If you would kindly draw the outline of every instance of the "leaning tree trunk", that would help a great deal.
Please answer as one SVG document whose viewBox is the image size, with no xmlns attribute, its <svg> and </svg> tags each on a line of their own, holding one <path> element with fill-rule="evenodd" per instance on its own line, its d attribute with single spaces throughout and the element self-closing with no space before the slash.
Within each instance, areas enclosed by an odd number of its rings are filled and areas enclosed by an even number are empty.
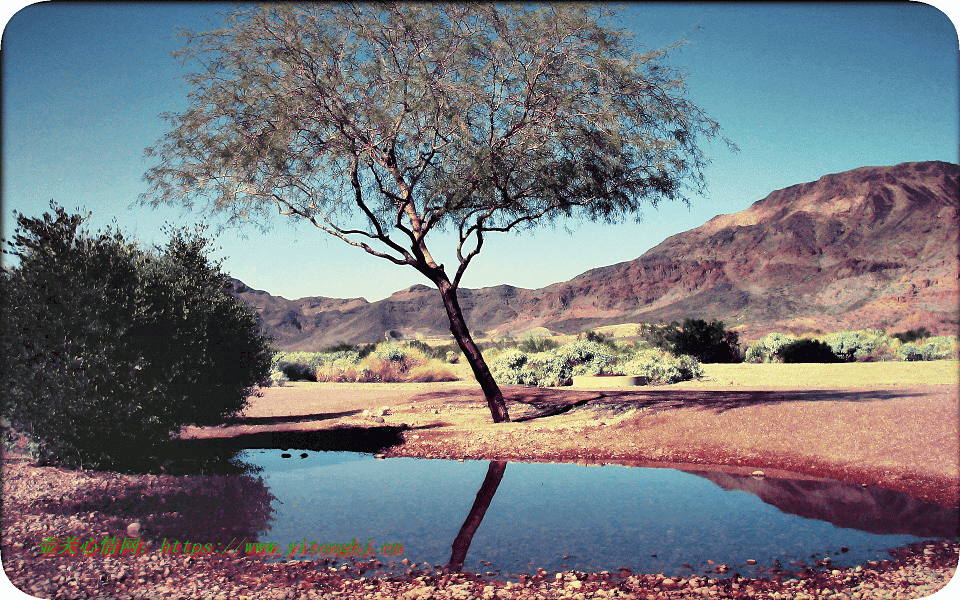
<svg viewBox="0 0 960 600">
<path fill-rule="evenodd" d="M 457 298 L 456 288 L 446 279 L 442 279 L 436 283 L 441 295 L 450 323 L 450 329 L 457 343 L 471 367 L 475 377 L 481 387 L 495 423 L 508 422 L 510 419 L 502 393 L 487 366 L 478 347 L 470 335 Z"/>
</svg>

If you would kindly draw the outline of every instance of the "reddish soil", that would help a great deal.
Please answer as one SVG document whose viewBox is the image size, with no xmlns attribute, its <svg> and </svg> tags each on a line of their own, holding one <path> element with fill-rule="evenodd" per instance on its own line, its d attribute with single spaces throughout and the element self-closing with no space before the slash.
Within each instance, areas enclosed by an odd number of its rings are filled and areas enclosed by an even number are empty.
<svg viewBox="0 0 960 600">
<path fill-rule="evenodd" d="M 594 391 L 567 389 L 544 389 L 506 386 L 504 390 L 513 423 L 494 424 L 475 382 L 417 384 L 296 384 L 264 390 L 238 421 L 225 427 L 184 430 L 184 437 L 225 437 L 258 432 L 343 430 L 369 432 L 379 429 L 394 432 L 393 442 L 375 450 L 389 456 L 624 464 L 640 466 L 689 466 L 735 472 L 763 470 L 768 478 L 788 474 L 876 485 L 947 505 L 958 503 L 960 432 L 956 385 L 879 386 L 875 388 L 809 389 L 788 386 L 747 389 L 718 383 L 694 388 L 671 386 Z M 381 424 L 361 411 L 385 407 L 390 407 Z"/>
</svg>

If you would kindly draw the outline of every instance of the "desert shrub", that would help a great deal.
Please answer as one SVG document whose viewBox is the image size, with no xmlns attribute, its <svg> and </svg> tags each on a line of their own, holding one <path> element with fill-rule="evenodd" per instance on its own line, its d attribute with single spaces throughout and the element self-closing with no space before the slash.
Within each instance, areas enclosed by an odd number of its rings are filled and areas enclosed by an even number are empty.
<svg viewBox="0 0 960 600">
<path fill-rule="evenodd" d="M 561 361 L 560 366 L 569 369 L 569 376 L 590 375 L 597 375 L 608 371 L 604 370 L 614 363 L 615 359 L 609 348 L 602 344 L 581 339 L 566 344 L 556 349 L 554 353 Z"/>
<path fill-rule="evenodd" d="M 517 348 L 521 351 L 527 353 L 537 353 L 546 352 L 557 348 L 561 345 L 554 340 L 544 337 L 537 337 L 531 336 L 526 338 L 518 344 Z"/>
<path fill-rule="evenodd" d="M 434 382 L 455 381 L 459 379 L 445 364 L 435 359 L 427 363 L 412 367 L 405 376 L 404 380 L 408 382 L 416 382 L 421 383 Z"/>
<path fill-rule="evenodd" d="M 797 339 L 794 335 L 776 332 L 772 332 L 752 344 L 747 350 L 744 358 L 745 362 L 757 363 L 774 362 L 782 362 L 780 352 L 783 347 Z"/>
<path fill-rule="evenodd" d="M 647 349 L 637 352 L 630 360 L 620 363 L 615 370 L 620 374 L 632 376 L 645 376 L 652 382 L 665 384 L 700 378 L 703 374 L 702 366 L 698 360 L 694 357 L 687 355 L 676 357 L 667 352 L 657 349 Z"/>
<path fill-rule="evenodd" d="M 898 348 L 897 354 L 899 359 L 903 361 L 920 361 L 924 360 L 923 354 L 918 344 L 914 343 L 907 343 Z"/>
<path fill-rule="evenodd" d="M 317 381 L 317 369 L 311 365 L 298 362 L 281 361 L 278 365 L 279 370 L 284 374 L 288 381 Z"/>
<path fill-rule="evenodd" d="M 897 343 L 894 339 L 887 336 L 884 332 L 875 330 L 864 330 L 860 331 L 838 331 L 819 338 L 830 346 L 834 354 L 841 360 L 847 362 L 859 362 L 881 360 L 892 356 L 893 350 Z"/>
<path fill-rule="evenodd" d="M 358 356 L 358 360 L 365 358 L 370 355 L 375 348 L 376 348 L 377 344 L 373 343 L 369 343 L 359 347 L 357 351 Z"/>
<path fill-rule="evenodd" d="M 665 334 L 666 339 L 670 344 L 670 349 L 674 355 L 687 355 L 695 357 L 702 363 L 732 363 L 741 361 L 738 333 L 726 330 L 723 322 L 716 320 L 709 322 L 702 319 L 694 319 L 686 318 L 678 329 L 671 330 Z"/>
<path fill-rule="evenodd" d="M 798 339 L 781 347 L 779 352 L 782 362 L 787 363 L 830 363 L 839 362 L 839 359 L 828 344 L 824 342 L 811 339 Z"/>
<path fill-rule="evenodd" d="M 523 384 L 521 372 L 526 365 L 528 358 L 526 353 L 514 348 L 505 350 L 497 353 L 490 353 L 495 357 L 490 360 L 488 364 L 492 375 L 498 383 L 510 385 L 516 385 Z"/>
<path fill-rule="evenodd" d="M 170 239 L 165 247 L 147 251 L 112 230 L 95 234 L 80 229 L 85 218 L 52 205 L 53 212 L 34 219 L 17 214 L 17 229 L 9 251 L 20 259 L 18 266 L 3 268 L 0 307 L 5 328 L 0 333 L 0 353 L 4 361 L 0 391 L 4 413 L 12 428 L 31 439 L 38 462 L 90 468 L 142 469 L 184 424 L 213 425 L 243 409 L 253 388 L 270 375 L 272 351 L 261 333 L 256 313 L 224 290 L 229 278 L 207 259 L 211 243 L 202 230 L 167 229 Z"/>
<path fill-rule="evenodd" d="M 900 360 L 907 361 L 924 361 L 948 359 L 956 358 L 958 353 L 958 341 L 956 337 L 952 336 L 939 336 L 928 338 L 924 343 L 910 343 L 904 344 L 899 348 L 897 353 Z"/>
<path fill-rule="evenodd" d="M 931 332 L 925 327 L 921 327 L 916 329 L 912 329 L 905 332 L 896 333 L 890 336 L 898 340 L 903 344 L 915 342 L 931 336 Z"/>
<path fill-rule="evenodd" d="M 500 352 L 489 362 L 492 374 L 500 384 L 527 385 L 545 387 L 570 385 L 573 376 L 584 375 L 596 375 L 604 372 L 616 361 L 608 348 L 601 344 L 581 339 L 561 346 L 551 351 L 528 354 L 518 349 L 507 349 Z"/>
<path fill-rule="evenodd" d="M 281 371 L 277 370 L 272 370 L 268 378 L 260 385 L 263 387 L 269 387 L 274 386 L 281 387 L 289 381 L 285 374 Z"/>
<path fill-rule="evenodd" d="M 337 344 L 327 347 L 320 351 L 324 354 L 328 354 L 340 352 L 352 352 L 356 350 L 356 346 L 345 342 L 338 342 Z"/>
</svg>

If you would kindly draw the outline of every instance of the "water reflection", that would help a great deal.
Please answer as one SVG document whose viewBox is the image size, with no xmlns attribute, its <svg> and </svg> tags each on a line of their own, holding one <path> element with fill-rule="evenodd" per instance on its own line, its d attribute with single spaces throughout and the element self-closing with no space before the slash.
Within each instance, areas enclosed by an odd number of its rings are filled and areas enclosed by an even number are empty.
<svg viewBox="0 0 960 600">
<path fill-rule="evenodd" d="M 706 570 L 709 560 L 737 566 L 755 559 L 761 566 L 829 553 L 838 564 L 853 564 L 886 557 L 886 550 L 926 538 L 950 538 L 955 534 L 956 510 L 920 502 L 899 493 L 831 482 L 806 482 L 714 476 L 672 470 L 529 463 L 492 462 L 401 459 L 374 460 L 371 456 L 340 452 L 286 452 L 291 458 L 280 458 L 281 450 L 253 450 L 244 457 L 262 467 L 266 483 L 277 497 L 277 512 L 265 537 L 287 549 L 287 543 L 371 542 L 374 547 L 402 542 L 405 557 L 418 564 L 447 565 L 453 570 L 496 571 L 506 574 L 544 569 L 614 570 L 622 566 L 646 572 L 685 573 L 684 562 Z M 856 513 L 867 513 L 870 502 L 876 507 L 870 519 Z M 738 566 L 741 574 L 752 569 Z"/>
<path fill-rule="evenodd" d="M 725 490 L 737 490 L 750 493 L 785 513 L 831 523 L 837 526 L 883 535 L 896 534 L 907 534 L 923 538 L 951 538 L 957 535 L 959 522 L 957 509 L 918 499 L 903 493 L 885 489 L 868 487 L 836 481 L 765 478 L 716 472 L 687 471 L 713 482 Z"/>
<path fill-rule="evenodd" d="M 462 570 L 467 555 L 474 536 L 481 523 L 502 479 L 507 463 L 506 461 L 491 461 L 486 475 L 473 505 L 452 545 L 452 551 L 448 566 L 458 572 Z"/>
<path fill-rule="evenodd" d="M 124 476 L 108 479 L 102 484 L 81 489 L 73 494 L 40 506 L 48 512 L 58 514 L 84 514 L 96 511 L 107 530 L 99 533 L 123 531 L 130 522 L 140 522 L 142 538 L 159 549 L 163 540 L 209 544 L 214 551 L 224 551 L 233 540 L 232 550 L 243 540 L 256 543 L 269 530 L 275 497 L 266 486 L 262 477 L 246 474 L 228 475 L 163 475 L 156 477 L 138 477 L 131 480 Z"/>
</svg>

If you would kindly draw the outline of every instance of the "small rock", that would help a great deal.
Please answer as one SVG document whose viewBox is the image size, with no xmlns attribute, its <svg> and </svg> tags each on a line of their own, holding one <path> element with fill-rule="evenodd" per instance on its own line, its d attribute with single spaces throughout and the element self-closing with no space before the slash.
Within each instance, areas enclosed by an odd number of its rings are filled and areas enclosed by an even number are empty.
<svg viewBox="0 0 960 600">
<path fill-rule="evenodd" d="M 747 565 L 756 565 L 757 563 L 757 561 L 753 559 L 748 559 L 746 562 Z"/>
<path fill-rule="evenodd" d="M 384 416 L 392 414 L 388 406 L 382 406 L 377 409 L 376 415 L 380 416 Z"/>
<path fill-rule="evenodd" d="M 764 472 L 761 470 L 757 470 L 751 473 L 751 475 L 755 477 L 764 477 Z"/>
<path fill-rule="evenodd" d="M 372 420 L 377 423 L 384 423 L 385 421 L 385 419 L 381 416 L 374 416 Z"/>
<path fill-rule="evenodd" d="M 677 583 L 673 579 L 667 578 L 660 583 L 660 587 L 664 589 L 673 589 L 677 587 Z"/>
<path fill-rule="evenodd" d="M 137 522 L 133 522 L 127 526 L 127 533 L 129 537 L 139 537 L 140 533 L 141 525 Z"/>
</svg>

